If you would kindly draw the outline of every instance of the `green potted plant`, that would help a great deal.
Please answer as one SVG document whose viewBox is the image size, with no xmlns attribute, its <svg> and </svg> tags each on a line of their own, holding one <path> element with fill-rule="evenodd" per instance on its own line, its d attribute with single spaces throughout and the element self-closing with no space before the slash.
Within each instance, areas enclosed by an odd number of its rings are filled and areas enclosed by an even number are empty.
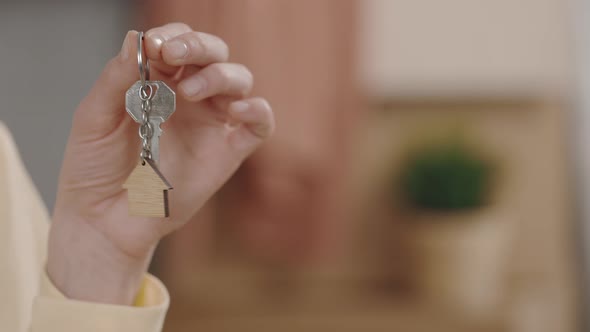
<svg viewBox="0 0 590 332">
<path fill-rule="evenodd" d="M 420 145 L 410 150 L 395 185 L 399 200 L 402 204 L 407 227 L 408 251 L 414 270 L 412 278 L 424 299 L 446 309 L 454 309 L 464 317 L 484 318 L 496 313 L 501 304 L 508 259 L 508 234 L 506 217 L 492 200 L 492 188 L 495 183 L 496 167 L 490 158 L 486 158 L 479 148 L 470 144 L 464 136 L 452 136 Z"/>
<path fill-rule="evenodd" d="M 401 178 L 402 192 L 406 203 L 415 208 L 423 210 L 430 210 L 443 212 L 456 211 L 462 211 L 479 208 L 487 203 L 490 190 L 492 167 L 490 163 L 479 156 L 461 140 L 452 140 L 451 141 L 428 145 L 411 152 Z"/>
</svg>

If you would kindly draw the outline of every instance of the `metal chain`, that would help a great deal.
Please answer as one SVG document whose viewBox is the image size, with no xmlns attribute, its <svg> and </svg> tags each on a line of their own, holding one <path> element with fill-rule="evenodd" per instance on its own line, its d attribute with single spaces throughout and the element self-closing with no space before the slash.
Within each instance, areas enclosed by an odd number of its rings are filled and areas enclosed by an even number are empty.
<svg viewBox="0 0 590 332">
<path fill-rule="evenodd" d="M 152 99 L 155 92 L 153 86 L 149 82 L 149 62 L 146 56 L 144 60 L 144 54 L 143 42 L 144 36 L 143 32 L 139 32 L 138 35 L 137 54 L 141 85 L 138 93 L 141 101 L 142 122 L 139 128 L 139 136 L 142 142 L 142 150 L 140 153 L 140 157 L 144 166 L 146 159 L 152 159 L 151 146 L 151 141 L 154 131 L 154 130 L 150 121 L 150 115 L 152 104 Z"/>
<path fill-rule="evenodd" d="M 140 153 L 140 157 L 144 164 L 146 159 L 152 159 L 151 149 L 150 151 L 151 144 L 151 140 L 153 135 L 153 129 L 152 125 L 149 120 L 150 113 L 152 104 L 152 99 L 154 92 L 154 88 L 147 82 L 139 88 L 139 95 L 141 102 L 142 118 L 142 122 L 139 128 L 139 136 L 142 141 L 142 150 Z"/>
</svg>

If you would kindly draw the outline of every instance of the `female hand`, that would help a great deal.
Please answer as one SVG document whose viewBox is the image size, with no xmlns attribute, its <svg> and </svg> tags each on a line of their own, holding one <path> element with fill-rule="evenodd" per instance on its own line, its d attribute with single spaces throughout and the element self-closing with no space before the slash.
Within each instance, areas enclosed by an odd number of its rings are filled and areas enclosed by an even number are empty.
<svg viewBox="0 0 590 332">
<path fill-rule="evenodd" d="M 70 299 L 130 305 L 138 289 L 154 249 L 161 237 L 177 229 L 187 222 L 236 170 L 243 160 L 273 132 L 274 122 L 272 110 L 264 98 L 247 98 L 253 83 L 252 75 L 244 66 L 228 62 L 228 46 L 215 36 L 193 31 L 186 24 L 172 23 L 146 32 L 145 47 L 151 66 L 151 80 L 164 80 L 177 94 L 177 110 L 162 126 L 159 168 L 174 187 L 169 193 L 170 218 L 160 219 L 128 216 L 127 192 L 121 186 L 138 163 L 140 140 L 137 134 L 138 126 L 125 111 L 125 91 L 138 79 L 137 52 L 137 32 L 131 30 L 125 38 L 120 54 L 109 62 L 93 88 L 75 112 L 61 172 L 49 241 L 47 271 L 51 280 Z"/>
</svg>

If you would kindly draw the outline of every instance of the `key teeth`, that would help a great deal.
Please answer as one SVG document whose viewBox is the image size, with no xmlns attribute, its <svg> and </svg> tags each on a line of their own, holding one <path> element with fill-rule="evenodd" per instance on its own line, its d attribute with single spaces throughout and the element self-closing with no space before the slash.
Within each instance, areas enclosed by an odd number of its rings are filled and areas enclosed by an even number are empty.
<svg viewBox="0 0 590 332">
<path fill-rule="evenodd" d="M 164 131 L 161 126 L 175 111 L 176 107 L 176 96 L 174 91 L 163 81 L 149 81 L 148 84 L 155 84 L 157 88 L 152 100 L 152 107 L 150 113 L 150 122 L 153 128 L 151 150 L 152 154 L 152 158 L 157 164 L 159 157 L 159 153 L 160 137 Z M 141 82 L 137 81 L 127 90 L 125 97 L 125 105 L 127 113 L 138 123 L 141 123 L 141 101 L 139 95 L 139 90 L 141 86 Z"/>
<path fill-rule="evenodd" d="M 153 121 L 151 118 L 150 120 L 150 124 L 151 122 L 154 129 L 154 133 L 158 132 L 159 134 L 163 133 L 163 129 L 161 127 L 161 123 L 162 125 L 163 121 Z"/>
</svg>

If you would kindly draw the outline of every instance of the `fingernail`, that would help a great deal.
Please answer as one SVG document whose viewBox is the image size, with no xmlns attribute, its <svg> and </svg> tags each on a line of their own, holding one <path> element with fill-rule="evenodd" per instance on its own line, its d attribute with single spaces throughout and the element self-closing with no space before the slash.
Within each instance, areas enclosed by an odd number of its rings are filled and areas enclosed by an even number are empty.
<svg viewBox="0 0 590 332">
<path fill-rule="evenodd" d="M 238 101 L 231 104 L 231 112 L 238 113 L 242 113 L 248 110 L 250 106 L 247 102 L 243 101 Z"/>
<path fill-rule="evenodd" d="M 121 61 L 123 61 L 123 62 L 127 60 L 129 56 L 129 45 L 128 40 L 131 33 L 131 31 L 127 32 L 127 33 L 122 45 L 119 56 L 120 56 Z"/>
<path fill-rule="evenodd" d="M 178 40 L 174 40 L 165 44 L 165 46 L 168 50 L 168 54 L 169 53 L 171 57 L 179 59 L 183 58 L 187 55 L 188 51 L 188 46 L 182 41 Z"/>
<path fill-rule="evenodd" d="M 179 86 L 184 92 L 187 96 L 195 96 L 201 92 L 205 87 L 205 82 L 203 78 L 199 77 L 193 77 L 187 79 L 179 84 Z"/>
</svg>

